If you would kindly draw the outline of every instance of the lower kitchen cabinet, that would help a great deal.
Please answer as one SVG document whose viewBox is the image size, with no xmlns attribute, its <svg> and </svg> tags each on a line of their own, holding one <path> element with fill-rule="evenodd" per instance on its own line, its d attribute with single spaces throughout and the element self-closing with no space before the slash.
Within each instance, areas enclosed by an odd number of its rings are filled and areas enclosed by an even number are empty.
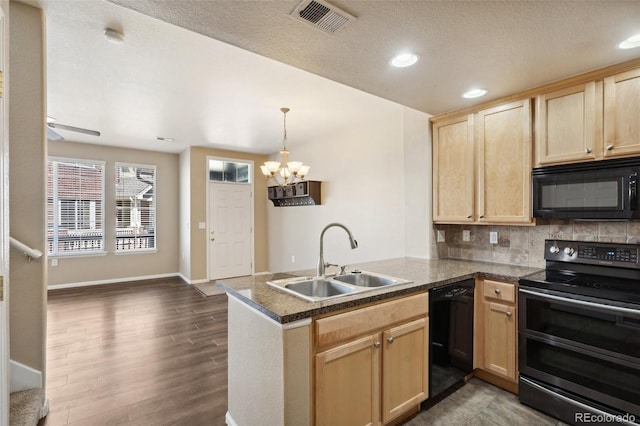
<svg viewBox="0 0 640 426">
<path fill-rule="evenodd" d="M 423 318 L 398 326 L 383 332 L 383 355 L 382 362 L 383 382 L 384 388 L 382 393 L 383 397 L 382 411 L 383 415 L 383 423 L 389 422 L 419 404 L 428 397 L 428 318 Z"/>
<path fill-rule="evenodd" d="M 316 425 L 364 425 L 380 423 L 380 399 L 380 332 L 342 345 L 322 353 L 316 355 Z"/>
<path fill-rule="evenodd" d="M 517 337 L 516 288 L 514 284 L 484 279 L 480 279 L 476 285 L 477 292 L 476 317 L 476 334 L 475 338 L 476 350 L 476 365 L 481 371 L 476 374 L 484 379 L 513 392 L 517 392 L 518 371 L 517 364 Z"/>
<path fill-rule="evenodd" d="M 389 423 L 416 408 L 428 395 L 428 294 L 420 294 L 316 320 L 316 347 L 322 348 L 315 353 L 315 425 L 377 425 Z"/>
</svg>

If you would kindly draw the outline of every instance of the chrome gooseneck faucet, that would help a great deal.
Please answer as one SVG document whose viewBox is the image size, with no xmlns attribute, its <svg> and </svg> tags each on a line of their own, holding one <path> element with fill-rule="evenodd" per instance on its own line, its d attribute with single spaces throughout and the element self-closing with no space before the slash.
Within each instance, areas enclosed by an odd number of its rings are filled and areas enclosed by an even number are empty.
<svg viewBox="0 0 640 426">
<path fill-rule="evenodd" d="M 339 223 L 330 223 L 323 229 L 320 235 L 320 249 L 318 266 L 317 270 L 317 274 L 320 278 L 325 276 L 325 268 L 330 264 L 325 264 L 323 254 L 323 238 L 324 234 L 329 228 L 334 227 L 339 227 L 343 229 L 347 232 L 350 242 L 351 249 L 354 249 L 358 247 L 357 241 L 353 238 L 352 234 L 349 229 L 345 226 Z"/>
</svg>

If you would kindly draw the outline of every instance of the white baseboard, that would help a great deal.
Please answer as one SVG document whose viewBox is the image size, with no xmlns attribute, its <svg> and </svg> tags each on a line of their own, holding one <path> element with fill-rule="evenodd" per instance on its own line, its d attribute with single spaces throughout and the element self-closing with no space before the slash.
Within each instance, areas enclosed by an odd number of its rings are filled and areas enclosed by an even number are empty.
<svg viewBox="0 0 640 426">
<path fill-rule="evenodd" d="M 50 290 L 70 288 L 90 286 L 108 284 L 120 283 L 125 282 L 146 280 L 164 278 L 180 276 L 184 279 L 180 274 L 176 272 L 177 273 L 171 273 L 152 275 L 141 276 L 102 280 L 91 281 L 63 284 L 49 285 L 47 289 Z"/>
<path fill-rule="evenodd" d="M 10 360 L 9 364 L 10 366 L 10 393 L 35 388 L 43 388 L 42 376 L 42 372 L 20 363 L 16 361 Z"/>
<path fill-rule="evenodd" d="M 254 277 L 255 276 L 267 275 L 272 274 L 272 273 L 268 271 L 263 271 L 265 272 L 260 272 L 254 273 Z"/>
<path fill-rule="evenodd" d="M 227 410 L 225 417 L 225 423 L 229 426 L 238 426 L 236 422 L 233 419 L 230 413 Z"/>
</svg>

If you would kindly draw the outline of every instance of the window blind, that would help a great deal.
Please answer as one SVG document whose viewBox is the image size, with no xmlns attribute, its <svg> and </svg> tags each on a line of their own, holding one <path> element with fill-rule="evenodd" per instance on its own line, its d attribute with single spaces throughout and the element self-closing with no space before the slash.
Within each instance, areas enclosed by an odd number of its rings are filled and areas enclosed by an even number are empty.
<svg viewBox="0 0 640 426">
<path fill-rule="evenodd" d="M 116 178 L 115 189 L 116 213 L 116 252 L 139 251 L 156 249 L 156 206 L 155 202 L 156 182 L 156 167 L 148 165 L 137 165 L 117 163 L 115 173 Z"/>
<path fill-rule="evenodd" d="M 48 251 L 49 255 L 77 254 L 104 251 L 104 162 L 97 161 L 55 158 L 49 158 L 47 166 L 47 231 Z"/>
</svg>

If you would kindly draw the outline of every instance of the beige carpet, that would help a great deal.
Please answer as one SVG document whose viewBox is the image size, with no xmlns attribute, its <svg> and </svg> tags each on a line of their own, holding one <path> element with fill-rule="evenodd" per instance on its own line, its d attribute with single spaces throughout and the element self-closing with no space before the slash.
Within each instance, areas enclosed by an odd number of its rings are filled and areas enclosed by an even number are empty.
<svg viewBox="0 0 640 426">
<path fill-rule="evenodd" d="M 43 389 L 39 388 L 35 388 L 27 390 L 11 393 L 10 398 L 10 415 L 9 426 L 36 426 L 40 418 L 40 414 L 45 400 L 45 394 Z"/>
<path fill-rule="evenodd" d="M 205 296 L 213 296 L 218 295 L 225 294 L 224 290 L 217 286 L 216 281 L 211 281 L 206 283 L 192 284 L 196 289 Z"/>
</svg>

